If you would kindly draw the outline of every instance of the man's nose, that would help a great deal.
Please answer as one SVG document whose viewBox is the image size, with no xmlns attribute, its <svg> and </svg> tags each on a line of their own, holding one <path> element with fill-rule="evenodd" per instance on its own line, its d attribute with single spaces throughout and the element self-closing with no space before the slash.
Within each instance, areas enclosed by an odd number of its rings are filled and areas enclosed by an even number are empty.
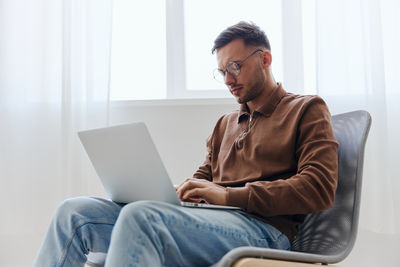
<svg viewBox="0 0 400 267">
<path fill-rule="evenodd" d="M 229 86 L 233 84 L 236 83 L 236 77 L 231 74 L 228 72 L 226 72 L 225 79 L 225 83 L 228 87 Z"/>
</svg>

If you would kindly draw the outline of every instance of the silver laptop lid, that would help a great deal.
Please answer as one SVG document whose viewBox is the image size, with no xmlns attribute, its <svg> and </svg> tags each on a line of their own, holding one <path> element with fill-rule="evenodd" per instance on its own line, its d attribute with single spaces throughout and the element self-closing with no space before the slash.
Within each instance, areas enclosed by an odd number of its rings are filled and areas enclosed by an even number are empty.
<svg viewBox="0 0 400 267">
<path fill-rule="evenodd" d="M 180 203 L 174 188 L 145 124 L 142 122 L 128 124 L 78 132 L 79 137 L 95 169 L 103 184 L 107 193 L 112 200 L 116 202 L 127 203 L 139 200 L 157 200 L 179 205 Z"/>
</svg>

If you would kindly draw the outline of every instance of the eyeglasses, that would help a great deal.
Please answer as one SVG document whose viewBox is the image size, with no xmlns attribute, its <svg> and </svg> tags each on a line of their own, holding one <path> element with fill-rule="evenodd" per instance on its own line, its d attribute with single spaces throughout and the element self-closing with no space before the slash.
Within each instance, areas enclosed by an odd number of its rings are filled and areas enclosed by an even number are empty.
<svg viewBox="0 0 400 267">
<path fill-rule="evenodd" d="M 245 61 L 258 52 L 262 52 L 264 50 L 260 49 L 257 49 L 247 57 L 243 60 L 238 62 L 232 61 L 228 63 L 225 70 L 219 69 L 215 69 L 213 73 L 214 79 L 218 81 L 219 82 L 224 83 L 225 81 L 226 73 L 228 73 L 234 77 L 237 77 L 240 73 L 241 67 L 244 63 Z"/>
</svg>

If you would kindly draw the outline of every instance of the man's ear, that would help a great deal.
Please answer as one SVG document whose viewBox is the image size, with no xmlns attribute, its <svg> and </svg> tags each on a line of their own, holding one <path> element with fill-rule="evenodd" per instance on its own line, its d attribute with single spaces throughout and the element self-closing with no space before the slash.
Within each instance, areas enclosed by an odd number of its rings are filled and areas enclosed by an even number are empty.
<svg viewBox="0 0 400 267">
<path fill-rule="evenodd" d="M 271 65 L 272 61 L 272 55 L 270 51 L 266 50 L 264 50 L 262 54 L 263 60 L 263 64 L 267 66 L 268 68 Z"/>
</svg>

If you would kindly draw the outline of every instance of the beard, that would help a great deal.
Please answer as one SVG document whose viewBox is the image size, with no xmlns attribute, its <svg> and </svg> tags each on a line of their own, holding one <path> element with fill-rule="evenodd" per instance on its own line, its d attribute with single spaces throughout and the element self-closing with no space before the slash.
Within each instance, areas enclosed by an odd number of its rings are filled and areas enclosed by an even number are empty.
<svg viewBox="0 0 400 267">
<path fill-rule="evenodd" d="M 239 104 L 243 104 L 253 100 L 254 99 L 261 95 L 264 89 L 265 84 L 266 80 L 265 76 L 261 68 L 259 66 L 256 71 L 252 80 L 252 81 L 253 82 L 246 86 L 244 86 L 244 95 L 238 97 L 237 101 Z M 246 89 L 247 86 L 247 91 Z"/>
</svg>

